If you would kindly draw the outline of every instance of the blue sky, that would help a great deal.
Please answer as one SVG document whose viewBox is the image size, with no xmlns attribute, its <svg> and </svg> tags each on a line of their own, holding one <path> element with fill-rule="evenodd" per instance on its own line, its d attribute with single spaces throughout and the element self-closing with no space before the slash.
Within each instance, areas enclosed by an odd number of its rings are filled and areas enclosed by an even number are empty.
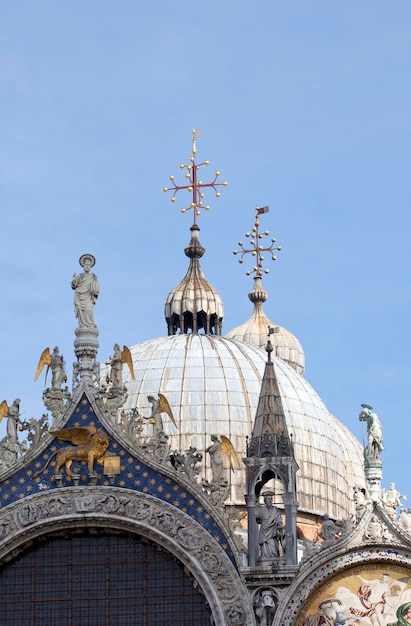
<svg viewBox="0 0 411 626">
<path fill-rule="evenodd" d="M 361 402 L 372 404 L 382 421 L 385 439 L 383 458 L 384 486 L 393 480 L 410 495 L 411 458 L 407 439 L 411 374 L 409 321 L 411 254 L 410 250 L 411 62 L 411 5 L 408 0 L 316 1 L 192 2 L 87 0 L 21 2 L 0 2 L 0 189 L 2 236 L 0 259 L 3 301 L 0 313 L 0 344 L 3 352 L 1 401 L 20 397 L 24 417 L 40 416 L 45 409 L 41 401 L 42 381 L 32 381 L 42 348 L 59 345 L 71 372 L 75 323 L 69 282 L 84 251 L 94 254 L 102 291 L 94 314 L 100 330 L 100 361 L 107 359 L 115 342 L 131 345 L 167 333 L 162 311 L 167 294 L 184 275 L 188 262 L 182 251 L 188 241 L 192 215 L 181 215 L 179 200 L 173 205 L 161 190 L 191 154 L 191 128 L 202 129 L 197 145 L 199 160 L 208 159 L 229 183 L 218 200 L 210 196 L 211 211 L 199 217 L 200 239 L 207 251 L 201 265 L 207 277 L 218 290 L 225 304 L 224 333 L 246 320 L 252 311 L 247 296 L 253 284 L 231 252 L 254 223 L 254 206 L 271 205 L 261 222 L 284 248 L 263 283 L 270 296 L 264 309 L 272 321 L 287 328 L 299 338 L 306 352 L 306 377 L 332 412 L 362 440 L 358 416 Z"/>
</svg>

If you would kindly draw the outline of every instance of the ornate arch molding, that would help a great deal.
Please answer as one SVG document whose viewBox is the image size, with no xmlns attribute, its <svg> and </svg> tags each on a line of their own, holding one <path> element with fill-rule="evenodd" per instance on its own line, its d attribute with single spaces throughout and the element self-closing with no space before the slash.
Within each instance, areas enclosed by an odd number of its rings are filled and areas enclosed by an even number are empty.
<svg viewBox="0 0 411 626">
<path fill-rule="evenodd" d="M 313 591 L 341 572 L 356 565 L 379 564 L 390 564 L 394 566 L 402 565 L 411 569 L 411 552 L 405 548 L 374 545 L 370 545 L 362 549 L 357 549 L 342 555 L 335 555 L 327 561 L 315 560 L 302 576 L 297 579 L 294 585 L 292 585 L 277 612 L 275 623 L 284 626 L 294 626 L 300 610 Z"/>
<path fill-rule="evenodd" d="M 74 528 L 105 528 L 139 534 L 158 544 L 182 562 L 199 584 L 208 602 L 216 624 L 227 626 L 251 626 L 255 624 L 249 595 L 240 578 L 237 570 L 222 548 L 200 524 L 178 509 L 152 496 L 126 489 L 100 486 L 89 489 L 71 487 L 51 490 L 28 497 L 0 511 L 0 563 L 4 563 L 15 557 L 36 539 L 45 535 Z"/>
</svg>

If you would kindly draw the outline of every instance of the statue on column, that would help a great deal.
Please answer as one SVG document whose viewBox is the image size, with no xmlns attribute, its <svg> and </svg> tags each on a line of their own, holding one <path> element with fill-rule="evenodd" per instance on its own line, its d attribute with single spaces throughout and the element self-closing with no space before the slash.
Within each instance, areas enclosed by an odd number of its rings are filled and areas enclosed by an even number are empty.
<svg viewBox="0 0 411 626">
<path fill-rule="evenodd" d="M 57 345 L 51 354 L 49 347 L 45 348 L 40 356 L 34 380 L 38 379 L 43 369 L 47 365 L 45 380 L 46 382 L 49 369 L 51 369 L 51 388 L 46 388 L 43 393 L 43 400 L 46 407 L 52 414 L 55 421 L 57 421 L 64 411 L 67 402 L 71 397 L 69 392 L 67 386 L 62 388 L 63 383 L 67 383 L 67 376 L 65 370 L 65 362 L 63 357 L 60 353 Z"/>
<path fill-rule="evenodd" d="M 362 403 L 362 410 L 359 415 L 359 420 L 362 421 L 367 422 L 367 426 L 368 442 L 364 452 L 366 458 L 370 461 L 375 461 L 380 459 L 380 452 L 384 449 L 382 444 L 383 440 L 382 427 L 379 419 L 377 415 L 373 410 L 371 406 Z"/>
<path fill-rule="evenodd" d="M 99 283 L 96 275 L 90 272 L 91 268 L 95 265 L 95 257 L 90 254 L 84 254 L 79 258 L 79 263 L 84 270 L 82 274 L 74 274 L 71 284 L 72 289 L 75 290 L 74 305 L 75 311 L 75 315 L 78 320 L 79 328 L 97 328 L 94 319 L 94 307 L 99 294 Z"/>
</svg>

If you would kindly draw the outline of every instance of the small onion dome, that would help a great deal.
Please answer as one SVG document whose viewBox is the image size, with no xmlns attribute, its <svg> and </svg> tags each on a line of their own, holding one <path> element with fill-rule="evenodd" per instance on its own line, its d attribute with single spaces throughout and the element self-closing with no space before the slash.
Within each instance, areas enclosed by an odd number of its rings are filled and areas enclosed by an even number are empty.
<svg viewBox="0 0 411 626">
<path fill-rule="evenodd" d="M 249 299 L 254 303 L 254 309 L 252 315 L 245 323 L 233 329 L 226 335 L 228 338 L 238 340 L 253 346 L 265 348 L 267 341 L 268 328 L 273 329 L 270 336 L 270 340 L 274 349 L 274 354 L 296 370 L 299 374 L 304 375 L 305 359 L 303 348 L 296 337 L 286 329 L 276 325 L 267 318 L 263 309 L 263 303 L 268 299 L 268 294 L 263 289 L 261 283 L 261 277 L 256 276 L 253 290 L 248 295 Z"/>
<path fill-rule="evenodd" d="M 190 229 L 192 234 L 190 243 L 185 249 L 185 253 L 190 259 L 189 268 L 184 278 L 179 285 L 170 291 L 165 304 L 165 316 L 168 328 L 168 335 L 174 335 L 179 332 L 187 334 L 191 331 L 196 333 L 203 328 L 205 334 L 222 335 L 223 306 L 221 298 L 217 291 L 212 287 L 205 277 L 200 266 L 200 258 L 204 255 L 205 251 L 198 239 L 199 228 L 195 223 Z"/>
</svg>

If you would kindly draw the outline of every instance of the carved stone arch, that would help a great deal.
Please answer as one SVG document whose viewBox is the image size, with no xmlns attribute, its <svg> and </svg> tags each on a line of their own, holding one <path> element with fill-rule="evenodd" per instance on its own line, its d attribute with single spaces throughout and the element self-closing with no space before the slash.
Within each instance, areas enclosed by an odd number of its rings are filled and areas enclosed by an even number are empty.
<svg viewBox="0 0 411 626">
<path fill-rule="evenodd" d="M 379 567 L 384 571 L 390 567 L 397 568 L 407 568 L 411 575 L 411 557 L 408 549 L 389 546 L 385 547 L 374 545 L 343 553 L 334 552 L 333 557 L 321 559 L 321 555 L 317 555 L 310 565 L 303 570 L 303 574 L 296 578 L 279 604 L 273 626 L 279 626 L 285 624 L 300 624 L 299 614 L 312 596 L 316 597 L 320 589 L 333 579 L 341 575 L 347 576 L 351 570 L 358 569 L 364 574 L 368 567 L 373 568 Z"/>
<path fill-rule="evenodd" d="M 253 477 L 249 484 L 249 495 L 259 496 L 264 486 L 272 479 L 279 480 L 282 484 L 284 493 L 287 491 L 288 479 L 288 474 L 285 472 L 275 463 L 270 458 L 270 462 L 266 463 L 255 472 Z"/>
<path fill-rule="evenodd" d="M 235 566 L 224 550 L 208 531 L 185 513 L 163 501 L 149 495 L 126 489 L 107 487 L 80 488 L 69 487 L 42 492 L 19 501 L 0 511 L 0 564 L 11 560 L 38 538 L 70 528 L 94 528 L 114 530 L 137 534 L 150 540 L 178 559 L 198 583 L 210 607 L 215 623 L 224 626 L 255 626 L 251 600 Z"/>
</svg>

